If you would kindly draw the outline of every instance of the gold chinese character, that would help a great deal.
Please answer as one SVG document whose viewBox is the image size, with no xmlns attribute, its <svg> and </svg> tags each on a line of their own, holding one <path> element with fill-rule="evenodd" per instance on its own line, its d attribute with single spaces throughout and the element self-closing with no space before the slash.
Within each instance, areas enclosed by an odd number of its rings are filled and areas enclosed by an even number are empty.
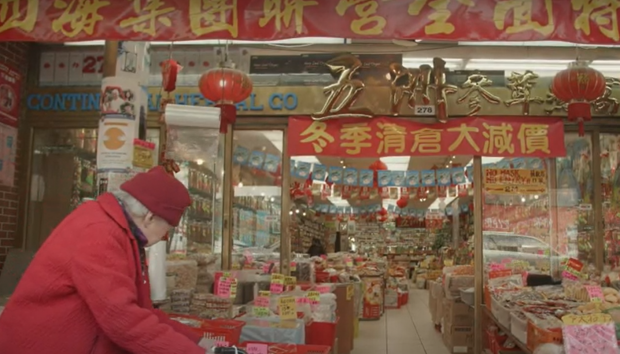
<svg viewBox="0 0 620 354">
<path fill-rule="evenodd" d="M 486 86 L 491 86 L 493 82 L 484 75 L 480 74 L 471 74 L 461 86 L 464 89 L 468 89 L 462 96 L 457 99 L 457 103 L 461 103 L 465 101 L 465 99 L 469 98 L 468 105 L 470 109 L 468 115 L 471 116 L 476 115 L 482 108 L 480 97 L 484 98 L 488 102 L 494 104 L 498 104 L 502 101 L 500 98 L 494 95 L 484 88 Z"/>
<path fill-rule="evenodd" d="M 618 19 L 617 12 L 620 7 L 620 3 L 615 0 L 571 0 L 573 11 L 581 11 L 581 12 L 574 21 L 574 28 L 582 31 L 587 35 L 591 34 L 590 20 L 596 23 L 597 26 L 601 33 L 607 37 L 615 41 L 620 40 L 620 35 L 618 25 Z"/>
<path fill-rule="evenodd" d="M 342 17 L 350 7 L 354 5 L 355 12 L 359 18 L 352 21 L 350 27 L 353 33 L 360 35 L 379 35 L 383 33 L 383 30 L 386 24 L 386 20 L 384 17 L 377 15 L 378 5 L 379 7 L 378 1 L 370 0 L 340 0 L 336 7 L 336 12 Z"/>
<path fill-rule="evenodd" d="M 620 103 L 616 98 L 612 97 L 613 87 L 616 86 L 620 86 L 620 80 L 615 78 L 610 77 L 606 77 L 606 84 L 605 93 L 594 101 L 592 103 L 596 112 L 608 114 L 613 115 L 617 114 L 620 108 Z"/>
<path fill-rule="evenodd" d="M 480 149 L 474 140 L 472 136 L 473 133 L 478 133 L 480 128 L 473 127 L 469 127 L 463 123 L 458 127 L 450 128 L 447 129 L 448 132 L 457 132 L 460 134 L 457 138 L 449 147 L 450 152 L 454 151 L 461 146 L 461 145 L 465 139 L 469 144 L 477 153 Z"/>
<path fill-rule="evenodd" d="M 506 106 L 509 107 L 519 104 L 523 105 L 522 113 L 525 115 L 529 115 L 530 107 L 530 102 L 542 103 L 546 100 L 540 97 L 531 97 L 531 90 L 536 84 L 536 80 L 540 77 L 530 70 L 526 70 L 523 74 L 516 72 L 512 72 L 509 78 L 507 78 L 508 82 L 507 86 L 511 91 L 511 99 L 505 102 Z"/>
<path fill-rule="evenodd" d="M 104 18 L 98 13 L 99 9 L 108 6 L 111 2 L 103 0 L 54 0 L 54 9 L 64 10 L 60 16 L 52 22 L 52 28 L 54 32 L 61 32 L 68 37 L 75 37 L 82 31 L 89 35 L 93 35 L 96 24 Z"/>
<path fill-rule="evenodd" d="M 483 123 L 484 130 L 483 135 L 486 140 L 484 144 L 483 151 L 486 154 L 502 154 L 506 152 L 513 154 L 514 152 L 514 146 L 512 142 L 512 136 L 513 127 L 506 123 L 501 123 L 501 125 L 494 125 L 492 126 L 486 123 Z"/>
<path fill-rule="evenodd" d="M 533 11 L 533 0 L 506 0 L 497 2 L 495 6 L 493 18 L 496 28 L 500 30 L 504 30 L 508 33 L 512 34 L 532 30 L 536 31 L 544 35 L 548 35 L 552 33 L 554 29 L 553 8 L 552 0 L 544 0 L 545 10 L 547 17 L 547 24 L 542 24 L 532 19 Z M 506 16 L 512 11 L 512 26 L 506 26 Z"/>
<path fill-rule="evenodd" d="M 520 142 L 521 149 L 521 153 L 527 154 L 531 154 L 538 151 L 549 154 L 550 152 L 548 134 L 548 126 L 539 124 L 522 124 L 517 136 Z"/>
<path fill-rule="evenodd" d="M 189 14 L 190 26 L 192 33 L 198 36 L 221 31 L 227 31 L 235 39 L 238 35 L 238 17 L 237 0 L 190 0 L 189 5 Z"/>
<path fill-rule="evenodd" d="M 332 143 L 335 141 L 334 137 L 327 132 L 327 123 L 315 121 L 299 135 L 302 137 L 306 137 L 301 140 L 302 143 L 312 143 L 315 153 L 321 153 L 327 145 L 328 143 Z"/>
<path fill-rule="evenodd" d="M 396 153 L 401 153 L 405 150 L 406 134 L 406 128 L 393 123 L 378 123 L 377 126 L 382 130 L 376 133 L 377 137 L 381 140 L 377 152 L 380 154 L 388 154 L 392 148 Z"/>
<path fill-rule="evenodd" d="M 361 123 L 355 124 L 345 124 L 342 126 L 340 139 L 341 141 L 341 146 L 347 148 L 346 152 L 351 155 L 356 155 L 361 153 L 362 148 L 371 147 L 371 141 L 372 137 L 370 134 L 371 128 L 365 123 Z"/>
<path fill-rule="evenodd" d="M 410 152 L 412 153 L 418 152 L 423 153 L 439 153 L 441 150 L 441 136 L 442 130 L 438 129 L 424 128 L 410 133 L 413 135 L 414 142 Z"/>
<path fill-rule="evenodd" d="M 420 15 L 426 4 L 434 11 L 426 17 L 433 22 L 425 26 L 425 34 L 429 35 L 442 34 L 452 34 L 455 30 L 454 25 L 447 20 L 452 16 L 452 12 L 447 8 L 451 0 L 413 0 L 408 9 L 408 14 L 414 16 Z M 456 0 L 461 4 L 470 7 L 474 6 L 474 0 Z"/>
<path fill-rule="evenodd" d="M 275 19 L 275 29 L 280 32 L 283 22 L 286 28 L 290 27 L 292 21 L 294 20 L 295 30 L 297 34 L 303 33 L 304 27 L 303 20 L 305 7 L 318 5 L 318 1 L 308 0 L 264 0 L 263 9 L 264 14 L 259 20 L 259 26 L 264 27 L 271 21 Z"/>
<path fill-rule="evenodd" d="M 345 54 L 332 59 L 325 63 L 331 73 L 332 77 L 337 78 L 337 82 L 323 88 L 324 93 L 327 97 L 323 107 L 319 112 L 312 114 L 312 118 L 319 121 L 341 117 L 348 117 L 369 118 L 373 117 L 373 113 L 366 107 L 352 107 L 365 87 L 364 83 L 360 80 L 354 78 L 355 74 L 362 66 L 360 59 L 353 55 Z"/>
<path fill-rule="evenodd" d="M 134 10 L 138 16 L 125 19 L 120 22 L 120 27 L 125 28 L 131 26 L 133 27 L 133 31 L 147 34 L 152 36 L 156 36 L 156 21 L 168 27 L 171 27 L 171 20 L 167 17 L 162 17 L 176 9 L 173 7 L 169 7 L 161 8 L 166 4 L 161 0 L 146 0 L 146 4 L 142 6 L 142 0 L 131 0 L 133 3 Z"/>
<path fill-rule="evenodd" d="M 18 28 L 24 31 L 29 32 L 33 30 L 37 20 L 39 4 L 38 1 L 25 0 L 25 10 L 22 15 L 22 0 L 0 0 L 0 33 L 4 32 L 10 29 Z"/>
<path fill-rule="evenodd" d="M 434 80 L 433 84 L 431 84 L 427 87 L 434 89 L 435 95 L 436 116 L 437 120 L 443 123 L 447 122 L 448 116 L 447 95 L 456 93 L 458 88 L 455 86 L 447 83 L 445 72 L 446 72 L 446 63 L 443 59 L 435 57 L 433 60 L 432 76 Z"/>
</svg>

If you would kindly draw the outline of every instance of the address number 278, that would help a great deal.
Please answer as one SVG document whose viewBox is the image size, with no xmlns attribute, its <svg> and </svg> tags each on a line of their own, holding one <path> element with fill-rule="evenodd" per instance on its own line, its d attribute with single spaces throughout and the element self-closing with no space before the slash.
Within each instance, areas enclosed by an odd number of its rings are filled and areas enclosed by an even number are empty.
<svg viewBox="0 0 620 354">
<path fill-rule="evenodd" d="M 420 105 L 415 107 L 415 115 L 422 116 L 431 116 L 435 115 L 435 106 L 433 105 Z"/>
</svg>

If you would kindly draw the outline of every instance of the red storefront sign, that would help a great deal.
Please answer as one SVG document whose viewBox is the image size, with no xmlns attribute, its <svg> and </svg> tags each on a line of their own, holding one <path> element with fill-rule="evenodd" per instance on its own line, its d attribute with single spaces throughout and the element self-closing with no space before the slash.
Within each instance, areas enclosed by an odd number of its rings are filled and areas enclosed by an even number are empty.
<svg viewBox="0 0 620 354">
<path fill-rule="evenodd" d="M 446 123 L 428 124 L 418 123 L 402 118 L 381 118 L 366 119 L 352 118 L 316 121 L 308 117 L 291 117 L 289 121 L 288 136 L 288 152 L 290 156 L 303 156 L 307 155 L 368 158 L 387 156 L 420 156 L 465 155 L 509 157 L 565 157 L 564 132 L 562 118 L 534 117 L 500 117 L 452 119 Z"/>
<path fill-rule="evenodd" d="M 6 124 L 14 127 L 18 127 L 18 120 L 20 112 L 20 105 L 22 82 L 22 76 L 18 70 L 4 63 L 0 63 L 0 123 Z"/>
<path fill-rule="evenodd" d="M 231 39 L 264 40 L 314 36 L 321 37 L 410 39 L 510 41 L 553 40 L 599 44 L 616 44 L 620 39 L 617 14 L 620 4 L 617 0 L 597 2 L 581 0 L 574 1 L 562 0 L 332 0 L 216 0 L 212 1 L 198 0 L 13 0 L 0 3 L 0 41 L 28 41 L 61 42 L 102 39 L 171 41 L 205 39 Z"/>
</svg>

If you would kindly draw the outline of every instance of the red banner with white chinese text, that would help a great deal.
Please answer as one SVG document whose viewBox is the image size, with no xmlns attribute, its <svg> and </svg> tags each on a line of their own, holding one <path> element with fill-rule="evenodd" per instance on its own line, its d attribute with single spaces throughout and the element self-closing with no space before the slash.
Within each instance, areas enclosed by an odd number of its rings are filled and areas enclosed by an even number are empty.
<svg viewBox="0 0 620 354">
<path fill-rule="evenodd" d="M 553 40 L 597 44 L 617 44 L 620 39 L 618 16 L 619 0 L 597 2 L 581 0 L 494 0 L 311 0 L 221 0 L 215 1 L 193 0 L 13 0 L 0 2 L 0 41 L 23 41 L 62 42 L 104 39 L 116 40 L 173 41 L 207 39 L 270 40 L 299 37 L 324 37 L 427 40 L 473 41 L 514 41 Z"/>
<path fill-rule="evenodd" d="M 426 156 L 455 155 L 513 157 L 562 157 L 566 155 L 564 140 L 564 126 L 561 118 L 538 117 L 476 117 L 452 119 L 445 123 L 427 124 L 419 123 L 403 118 L 391 118 L 379 117 L 371 119 L 351 118 L 316 121 L 309 117 L 290 117 L 288 129 L 288 152 L 290 156 L 321 156 L 369 158 L 391 156 Z"/>
</svg>

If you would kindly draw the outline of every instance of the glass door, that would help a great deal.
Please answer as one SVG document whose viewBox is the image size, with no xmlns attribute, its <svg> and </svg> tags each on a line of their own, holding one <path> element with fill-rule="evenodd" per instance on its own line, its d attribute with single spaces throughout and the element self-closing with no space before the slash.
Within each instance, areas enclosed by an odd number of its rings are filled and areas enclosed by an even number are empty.
<svg viewBox="0 0 620 354">
<path fill-rule="evenodd" d="M 30 176 L 30 194 L 27 202 L 26 231 L 26 250 L 36 251 L 59 223 L 74 209 L 83 201 L 95 198 L 96 194 L 96 161 L 97 129 L 35 129 L 33 136 Z M 158 150 L 160 137 L 160 129 L 148 129 L 147 134 L 147 140 L 154 143 Z"/>
</svg>

